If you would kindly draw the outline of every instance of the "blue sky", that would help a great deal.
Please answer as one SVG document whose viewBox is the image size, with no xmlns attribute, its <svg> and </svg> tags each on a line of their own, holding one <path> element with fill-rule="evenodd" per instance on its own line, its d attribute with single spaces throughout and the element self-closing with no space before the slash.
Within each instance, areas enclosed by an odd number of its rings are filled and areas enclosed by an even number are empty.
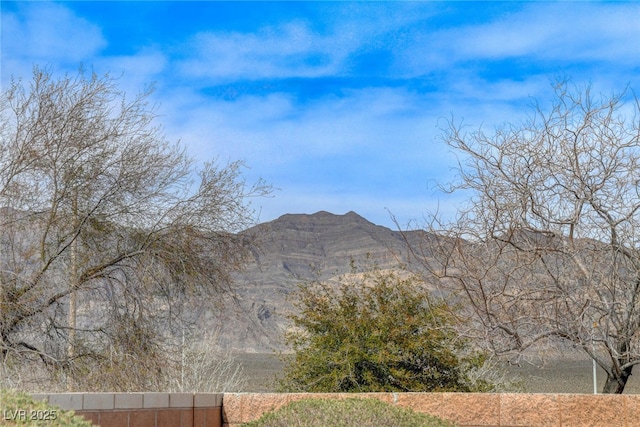
<svg viewBox="0 0 640 427">
<path fill-rule="evenodd" d="M 436 183 L 451 180 L 456 159 L 438 139 L 446 119 L 454 117 L 473 127 L 489 128 L 524 119 L 534 98 L 543 103 L 551 98 L 551 80 L 564 75 L 578 84 L 591 83 L 597 91 L 608 93 L 630 86 L 640 92 L 640 3 L 631 2 L 249 2 L 89 1 L 59 2 L 2 2 L 1 81 L 4 88 L 11 76 L 29 78 L 33 64 L 49 65 L 56 74 L 76 71 L 81 64 L 100 73 L 122 74 L 119 87 L 132 95 L 151 82 L 158 87 L 152 98 L 160 104 L 160 122 L 171 140 L 182 140 L 196 159 L 245 160 L 247 182 L 263 178 L 277 188 L 272 198 L 252 200 L 263 222 L 287 213 L 311 213 L 324 209 L 339 214 L 354 210 L 376 224 L 391 226 L 390 212 L 403 224 L 419 220 L 429 211 L 454 212 L 460 200 L 437 191 Z"/>
</svg>

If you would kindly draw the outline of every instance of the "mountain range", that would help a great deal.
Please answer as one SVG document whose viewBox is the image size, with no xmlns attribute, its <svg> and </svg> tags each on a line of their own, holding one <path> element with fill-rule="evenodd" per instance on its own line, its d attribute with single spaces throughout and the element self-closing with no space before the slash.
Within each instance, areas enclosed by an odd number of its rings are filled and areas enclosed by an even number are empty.
<svg viewBox="0 0 640 427">
<path fill-rule="evenodd" d="M 391 269 L 409 261 L 407 242 L 418 243 L 426 234 L 422 231 L 398 231 L 374 224 L 354 212 L 339 215 L 322 211 L 312 214 L 286 214 L 275 220 L 260 224 L 243 232 L 257 238 L 257 243 L 244 270 L 235 277 L 235 298 L 219 313 L 213 313 L 205 320 L 211 326 L 210 322 L 222 324 L 219 340 L 221 346 L 244 352 L 267 352 L 287 349 L 282 338 L 289 325 L 287 315 L 292 313 L 294 293 L 298 284 L 315 280 L 329 280 L 333 277 L 352 272 L 352 266 L 362 269 L 372 268 L 374 265 L 382 269 Z"/>
</svg>

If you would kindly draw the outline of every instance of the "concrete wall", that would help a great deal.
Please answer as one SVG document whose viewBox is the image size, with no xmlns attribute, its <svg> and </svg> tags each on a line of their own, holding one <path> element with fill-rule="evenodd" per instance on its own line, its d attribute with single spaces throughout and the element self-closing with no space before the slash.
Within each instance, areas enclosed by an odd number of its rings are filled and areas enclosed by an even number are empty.
<svg viewBox="0 0 640 427">
<path fill-rule="evenodd" d="M 631 427 L 640 426 L 640 395 L 589 395 L 567 394 L 522 394 L 432 393 L 382 393 L 360 394 L 313 394 L 225 393 L 223 400 L 223 426 L 236 427 L 243 422 L 251 421 L 258 418 L 265 412 L 276 409 L 292 401 L 310 397 L 331 398 L 364 397 L 375 398 L 389 403 L 438 416 L 451 421 L 462 427 L 618 427 Z"/>
<path fill-rule="evenodd" d="M 274 410 L 290 402 L 306 398 L 374 398 L 385 402 L 438 416 L 452 421 L 463 427 L 629 427 L 640 426 L 640 395 L 525 394 L 427 393 L 361 393 L 357 394 L 253 393 L 200 394 L 180 393 L 63 393 L 33 396 L 66 409 L 73 409 L 102 427 L 192 427 L 238 427 L 241 423 L 258 419 L 263 413 Z"/>
<path fill-rule="evenodd" d="M 31 394 L 35 399 L 44 400 L 63 409 L 72 410 L 90 420 L 94 424 L 103 427 L 222 427 L 222 402 L 223 394 L 219 393 L 71 393 L 57 393 L 55 394 Z"/>
</svg>

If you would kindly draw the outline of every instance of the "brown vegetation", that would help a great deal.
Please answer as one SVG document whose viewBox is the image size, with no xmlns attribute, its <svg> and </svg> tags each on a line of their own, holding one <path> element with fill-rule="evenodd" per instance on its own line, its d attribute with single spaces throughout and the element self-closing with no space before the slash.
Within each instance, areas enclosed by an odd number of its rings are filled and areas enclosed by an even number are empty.
<svg viewBox="0 0 640 427">
<path fill-rule="evenodd" d="M 243 264 L 248 246 L 247 238 L 233 233 L 250 225 L 253 219 L 245 198 L 269 192 L 262 182 L 248 188 L 241 178 L 239 162 L 221 166 L 209 162 L 200 167 L 187 155 L 182 145 L 168 142 L 155 122 L 155 114 L 148 102 L 150 91 L 129 99 L 116 88 L 114 78 L 84 74 L 55 79 L 48 70 L 35 68 L 31 82 L 14 81 L 2 95 L 0 123 L 0 364 L 4 381 L 32 382 L 40 387 L 60 385 L 69 389 L 151 390 L 162 386 L 161 374 L 175 362 L 167 358 L 178 347 L 180 335 L 190 328 L 201 305 L 215 302 L 214 296 L 231 290 L 231 274 Z"/>
<path fill-rule="evenodd" d="M 465 192 L 470 198 L 453 222 L 445 223 L 434 216 L 427 230 L 439 237 L 422 247 L 414 247 L 423 264 L 446 291 L 458 296 L 475 324 L 475 337 L 489 344 L 493 351 L 503 354 L 521 353 L 537 346 L 567 342 L 585 352 L 606 372 L 607 378 L 603 391 L 607 393 L 621 393 L 633 369 L 640 361 L 640 195 L 638 178 L 640 171 L 640 102 L 627 92 L 610 97 L 593 95 L 589 89 L 572 88 L 566 81 L 556 85 L 554 101 L 549 110 L 536 106 L 531 119 L 519 125 L 510 125 L 487 134 L 481 130 L 467 133 L 463 126 L 451 123 L 444 135 L 444 141 L 460 155 L 459 178 L 448 190 Z"/>
</svg>

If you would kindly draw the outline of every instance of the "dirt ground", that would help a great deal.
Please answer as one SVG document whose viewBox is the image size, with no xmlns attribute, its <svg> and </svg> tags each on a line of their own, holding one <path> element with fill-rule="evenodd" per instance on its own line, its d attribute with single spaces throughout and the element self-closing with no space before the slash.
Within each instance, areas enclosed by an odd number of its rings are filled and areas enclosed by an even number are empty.
<svg viewBox="0 0 640 427">
<path fill-rule="evenodd" d="M 272 392 L 277 390 L 277 383 L 276 378 L 281 374 L 285 364 L 277 354 L 253 353 L 239 354 L 237 359 L 242 365 L 244 373 L 248 379 L 247 385 L 243 391 L 252 392 Z"/>
<path fill-rule="evenodd" d="M 508 374 L 514 378 L 520 379 L 523 384 L 523 392 L 540 393 L 593 393 L 592 363 L 589 359 L 546 362 L 544 368 L 528 364 L 506 367 Z M 261 354 L 243 354 L 238 356 L 238 361 L 242 364 L 245 374 L 249 380 L 244 391 L 251 392 L 268 392 L 277 391 L 276 378 L 281 373 L 285 363 L 275 354 Z M 625 394 L 640 394 L 640 370 L 636 376 L 632 375 L 625 389 Z M 603 388 L 605 377 L 603 371 L 597 370 L 598 392 Z"/>
<path fill-rule="evenodd" d="M 591 360 L 583 360 L 573 361 L 556 361 L 548 364 L 542 368 L 529 365 L 518 367 L 507 368 L 509 372 L 522 378 L 525 386 L 525 391 L 536 393 L 593 393 L 593 366 Z M 632 375 L 625 388 L 624 394 L 640 394 L 640 369 L 637 376 Z M 596 373 L 598 393 L 602 390 L 605 382 L 605 373 L 599 368 Z"/>
</svg>

